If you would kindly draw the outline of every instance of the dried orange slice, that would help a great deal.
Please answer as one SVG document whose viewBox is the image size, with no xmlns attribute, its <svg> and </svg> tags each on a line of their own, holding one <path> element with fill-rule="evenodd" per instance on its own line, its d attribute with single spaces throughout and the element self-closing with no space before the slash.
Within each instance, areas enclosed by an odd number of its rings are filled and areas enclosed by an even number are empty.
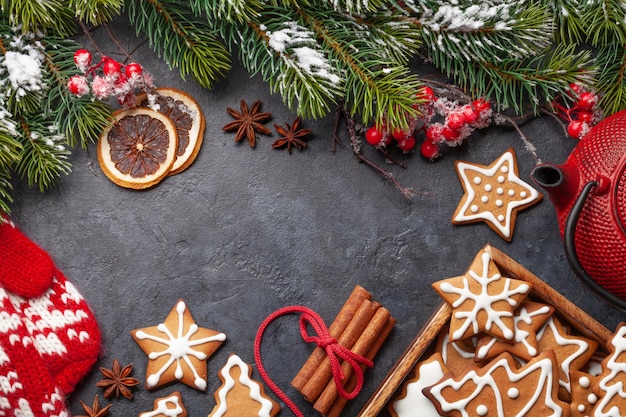
<svg viewBox="0 0 626 417">
<path fill-rule="evenodd" d="M 123 187 L 135 189 L 142 189 L 152 187 L 168 175 L 176 159 L 176 153 L 178 140 L 176 127 L 172 121 L 165 115 L 149 108 L 119 109 L 113 113 L 114 123 L 102 132 L 97 148 L 99 163 L 105 175 L 115 183 Z"/>
<path fill-rule="evenodd" d="M 190 166 L 196 158 L 200 149 L 203 140 L 205 127 L 205 119 L 201 108 L 195 99 L 188 94 L 178 89 L 165 87 L 155 89 L 155 93 L 148 95 L 144 94 L 138 97 L 138 103 L 143 107 L 149 107 L 166 115 L 173 121 L 177 128 L 178 138 L 177 158 L 169 175 L 173 175 L 181 172 Z"/>
</svg>

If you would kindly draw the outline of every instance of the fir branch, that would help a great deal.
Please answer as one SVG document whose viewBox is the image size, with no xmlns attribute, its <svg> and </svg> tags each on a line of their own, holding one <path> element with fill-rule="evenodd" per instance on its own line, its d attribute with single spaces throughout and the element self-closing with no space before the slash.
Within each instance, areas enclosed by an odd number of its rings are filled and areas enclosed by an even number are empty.
<svg viewBox="0 0 626 417">
<path fill-rule="evenodd" d="M 116 16 L 120 15 L 123 5 L 123 0 L 69 0 L 69 7 L 75 11 L 75 16 L 82 22 L 95 26 L 99 26 L 109 22 Z"/>
<path fill-rule="evenodd" d="M 13 166 L 19 161 L 22 148 L 22 144 L 15 136 L 11 135 L 6 132 L 0 131 L 0 167 L 8 168 Z"/>
<path fill-rule="evenodd" d="M 71 171 L 71 166 L 67 159 L 70 152 L 61 142 L 63 137 L 50 131 L 49 122 L 39 117 L 27 121 L 22 121 L 21 126 L 22 133 L 24 138 L 20 161 L 17 165 L 17 171 L 22 177 L 27 179 L 29 186 L 37 185 L 42 192 L 46 190 L 56 183 L 62 174 L 67 174 Z"/>
<path fill-rule="evenodd" d="M 553 0 L 550 3 L 555 22 L 555 42 L 560 43 L 569 43 L 580 44 L 586 40 L 587 38 L 585 25 L 580 14 L 581 12 L 581 5 L 579 0 Z"/>
<path fill-rule="evenodd" d="M 223 76 L 230 68 L 230 55 L 223 44 L 214 36 L 210 27 L 195 17 L 188 5 L 183 2 L 164 0 L 125 0 L 125 8 L 131 22 L 135 27 L 138 35 L 143 34 L 148 37 L 149 44 L 159 57 L 163 58 L 170 68 L 179 68 L 180 75 L 184 80 L 190 74 L 201 85 L 207 88 L 211 87 L 214 81 Z"/>
<path fill-rule="evenodd" d="M 11 179 L 11 171 L 8 167 L 4 166 L 0 162 L 0 213 L 10 214 L 10 204 L 14 201 L 11 195 L 11 191 L 13 190 Z"/>
<path fill-rule="evenodd" d="M 209 21 L 222 20 L 231 23 L 237 23 L 239 24 L 249 22 L 259 17 L 261 10 L 266 3 L 258 0 L 248 1 L 250 0 L 190 0 L 189 2 L 191 9 L 196 16 L 206 15 Z"/>
<path fill-rule="evenodd" d="M 58 0 L 0 0 L 0 9 L 4 20 L 9 23 L 11 27 L 20 28 L 23 34 L 32 33 L 47 32 L 65 35 L 71 35 L 75 29 L 74 15 L 73 10 L 69 8 L 66 1 Z"/>
<path fill-rule="evenodd" d="M 626 6 L 623 1 L 617 0 L 600 0 L 596 2 L 588 2 L 581 16 L 587 31 L 590 40 L 594 46 L 599 46 L 613 44 L 626 44 L 626 28 L 624 22 L 626 22 Z"/>
<path fill-rule="evenodd" d="M 448 73 L 457 62 L 468 62 L 485 61 L 496 63 L 512 59 L 523 59 L 534 56 L 551 44 L 554 27 L 552 17 L 547 6 L 536 3 L 505 1 L 496 5 L 485 3 L 478 5 L 471 2 L 465 7 L 429 0 L 427 9 L 419 19 L 422 33 L 430 57 L 436 66 Z"/>
<path fill-rule="evenodd" d="M 596 86 L 598 90 L 603 93 L 600 100 L 600 105 L 608 116 L 626 108 L 626 51 L 622 45 L 611 45 L 599 49 L 596 59 L 596 63 L 600 69 Z"/>
</svg>

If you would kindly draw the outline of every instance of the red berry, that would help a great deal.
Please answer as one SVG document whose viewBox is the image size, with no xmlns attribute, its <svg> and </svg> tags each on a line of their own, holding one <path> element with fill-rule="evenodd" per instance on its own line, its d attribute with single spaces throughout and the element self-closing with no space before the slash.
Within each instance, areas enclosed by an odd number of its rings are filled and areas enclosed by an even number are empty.
<svg viewBox="0 0 626 417">
<path fill-rule="evenodd" d="M 460 131 L 456 129 L 451 129 L 450 127 L 444 126 L 441 133 L 442 133 L 443 138 L 448 141 L 454 141 L 459 138 L 460 134 Z"/>
<path fill-rule="evenodd" d="M 415 148 L 416 142 L 415 138 L 411 135 L 399 140 L 398 139 L 397 145 L 402 151 L 406 153 L 411 151 Z"/>
<path fill-rule="evenodd" d="M 392 133 L 392 138 L 398 141 L 402 140 L 408 137 L 408 132 L 401 129 L 394 129 Z"/>
<path fill-rule="evenodd" d="M 75 95 L 79 97 L 89 92 L 89 87 L 86 79 L 84 76 L 76 75 L 71 77 L 68 81 L 67 87 L 71 94 Z"/>
<path fill-rule="evenodd" d="M 577 120 L 590 124 L 593 123 L 594 116 L 592 112 L 590 111 L 580 111 L 577 116 Z"/>
<path fill-rule="evenodd" d="M 578 120 L 574 120 L 569 123 L 567 130 L 569 135 L 574 138 L 580 138 L 582 134 L 584 126 L 585 126 L 583 121 Z"/>
<path fill-rule="evenodd" d="M 383 132 L 374 126 L 372 126 L 366 131 L 365 138 L 368 143 L 373 146 L 384 146 L 388 143 L 388 139 L 385 138 Z"/>
<path fill-rule="evenodd" d="M 588 91 L 580 94 L 580 96 L 577 102 L 578 109 L 579 108 L 585 110 L 590 110 L 593 108 L 597 101 L 597 96 L 593 93 Z"/>
<path fill-rule="evenodd" d="M 437 123 L 430 125 L 426 131 L 426 137 L 428 141 L 435 143 L 442 141 L 443 139 L 442 135 L 443 125 L 439 124 L 440 123 Z"/>
<path fill-rule="evenodd" d="M 90 65 L 92 61 L 92 57 L 90 52 L 88 50 L 84 49 L 78 49 L 74 54 L 73 58 L 76 66 L 80 69 L 85 69 Z"/>
<path fill-rule="evenodd" d="M 421 155 L 425 158 L 431 160 L 431 161 L 437 158 L 441 155 L 439 144 L 427 140 L 422 143 L 420 150 Z"/>
<path fill-rule="evenodd" d="M 461 108 L 461 112 L 464 118 L 466 124 L 471 124 L 475 122 L 478 118 L 478 113 L 470 106 L 472 105 L 466 105 Z"/>
<path fill-rule="evenodd" d="M 583 87 L 579 84 L 573 82 L 569 84 L 569 87 L 571 91 L 571 95 L 573 96 L 577 96 L 581 94 L 583 91 Z"/>
<path fill-rule="evenodd" d="M 108 76 L 116 75 L 121 73 L 121 64 L 118 62 L 110 58 L 105 58 L 103 65 L 103 73 Z"/>
<path fill-rule="evenodd" d="M 141 66 L 142 65 L 140 65 L 136 63 L 131 63 L 125 66 L 125 73 L 128 78 L 130 78 L 134 75 L 141 75 L 143 70 Z"/>
<path fill-rule="evenodd" d="M 461 129 L 465 124 L 465 119 L 462 113 L 457 111 L 455 111 L 448 114 L 446 120 L 446 124 L 449 129 L 455 130 L 457 131 Z"/>
</svg>

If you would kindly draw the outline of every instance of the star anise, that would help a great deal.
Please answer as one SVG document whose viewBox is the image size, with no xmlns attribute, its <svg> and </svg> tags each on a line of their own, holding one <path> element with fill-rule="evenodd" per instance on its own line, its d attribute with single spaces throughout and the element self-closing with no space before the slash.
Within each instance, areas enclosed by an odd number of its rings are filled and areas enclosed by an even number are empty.
<svg viewBox="0 0 626 417">
<path fill-rule="evenodd" d="M 117 359 L 114 359 L 113 364 L 111 369 L 101 367 L 100 371 L 106 377 L 95 384 L 96 386 L 106 388 L 104 394 L 105 398 L 110 398 L 114 393 L 117 398 L 121 395 L 132 401 L 133 395 L 131 388 L 139 384 L 139 380 L 130 376 L 133 370 L 133 365 L 130 364 L 122 368 Z"/>
<path fill-rule="evenodd" d="M 294 147 L 301 151 L 307 144 L 303 141 L 304 137 L 312 132 L 312 130 L 300 128 L 301 118 L 297 117 L 292 124 L 286 123 L 286 129 L 281 126 L 274 124 L 275 129 L 281 136 L 271 146 L 276 149 L 286 146 L 289 153 L 292 153 L 292 147 Z"/>
<path fill-rule="evenodd" d="M 81 415 L 75 417 L 103 417 L 107 415 L 112 405 L 111 403 L 103 408 L 100 408 L 99 399 L 97 393 L 94 399 L 92 407 L 90 407 L 81 400 L 80 403 L 87 415 Z"/>
<path fill-rule="evenodd" d="M 240 142 L 245 136 L 251 147 L 255 148 L 256 138 L 256 132 L 267 135 L 271 135 L 271 131 L 263 125 L 273 117 L 270 112 L 260 112 L 261 102 L 260 100 L 255 101 L 250 109 L 244 99 L 240 101 L 240 112 L 228 107 L 227 111 L 235 120 L 225 125 L 222 129 L 228 132 L 236 131 L 235 142 Z"/>
</svg>

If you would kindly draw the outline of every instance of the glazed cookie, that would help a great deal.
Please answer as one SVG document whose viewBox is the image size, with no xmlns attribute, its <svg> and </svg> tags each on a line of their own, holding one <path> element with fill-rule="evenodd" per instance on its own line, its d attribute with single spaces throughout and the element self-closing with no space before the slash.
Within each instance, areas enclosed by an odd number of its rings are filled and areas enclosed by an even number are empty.
<svg viewBox="0 0 626 417">
<path fill-rule="evenodd" d="M 466 275 L 450 278 L 433 283 L 433 287 L 439 294 L 452 308 L 450 327 L 450 341 L 456 341 L 477 335 L 482 332 L 486 333 L 503 340 L 513 341 L 514 335 L 514 311 L 526 297 L 531 289 L 531 285 L 525 281 L 504 277 L 500 273 L 487 250 L 483 250 L 478 253 Z"/>
<path fill-rule="evenodd" d="M 515 311 L 514 324 L 515 333 L 513 343 L 503 341 L 491 336 L 484 336 L 478 342 L 476 348 L 476 361 L 490 359 L 506 351 L 526 361 L 530 360 L 538 354 L 537 332 L 555 311 L 554 307 L 541 303 L 525 300 L 519 308 Z"/>
<path fill-rule="evenodd" d="M 528 184 L 519 178 L 517 162 L 513 149 L 509 149 L 495 161 L 487 166 L 457 160 L 455 166 L 464 191 L 464 195 L 452 217 L 452 224 L 459 225 L 480 222 L 484 222 L 504 239 L 508 241 L 512 239 L 516 218 L 518 211 L 529 207 L 537 203 L 542 199 L 542 195 Z"/>
<path fill-rule="evenodd" d="M 558 399 L 558 372 L 553 352 L 545 352 L 518 369 L 516 360 L 508 353 L 503 353 L 481 368 L 475 367 L 457 377 L 450 375 L 423 392 L 434 402 L 440 414 L 452 417 L 485 416 L 569 416 L 569 405 Z"/>
<path fill-rule="evenodd" d="M 557 317 L 553 315 L 548 319 L 544 325 L 537 333 L 538 347 L 539 351 L 543 351 L 554 350 L 559 367 L 559 396 L 565 400 L 569 400 L 570 396 L 570 384 L 569 375 L 571 371 L 579 370 L 588 363 L 589 359 L 593 356 L 598 346 L 596 341 L 579 336 L 570 335 Z"/>
<path fill-rule="evenodd" d="M 251 378 L 252 372 L 252 368 L 237 355 L 231 354 L 226 364 L 222 369 L 219 374 L 222 384 L 220 388 L 214 393 L 216 404 L 209 417 L 274 417 L 280 410 L 280 406 L 265 394 L 263 385 Z"/>
<path fill-rule="evenodd" d="M 178 392 L 174 392 L 168 396 L 159 398 L 154 401 L 154 406 L 152 411 L 140 413 L 138 417 L 187 417 L 187 411 L 182 402 L 181 394 Z"/>
<path fill-rule="evenodd" d="M 200 327 L 195 322 L 187 306 L 183 300 L 179 300 L 164 321 L 156 326 L 133 330 L 131 335 L 137 343 L 149 357 L 146 376 L 146 389 L 153 389 L 175 381 L 179 381 L 196 389 L 204 391 L 207 386 L 207 359 L 219 348 L 226 338 L 224 334 L 216 331 Z"/>
<path fill-rule="evenodd" d="M 414 369 L 414 375 L 404 383 L 402 394 L 394 401 L 389 405 L 388 410 L 392 417 L 414 417 L 416 413 L 418 409 L 420 417 L 440 417 L 433 403 L 423 394 L 422 390 L 438 382 L 448 373 L 441 354 L 437 352 L 427 359 L 417 364 Z"/>
<path fill-rule="evenodd" d="M 621 417 L 626 415 L 626 323 L 620 323 L 617 329 L 607 347 L 611 354 L 602 362 L 603 372 L 599 375 L 597 385 L 593 388 L 601 398 L 593 410 L 592 417 Z"/>
</svg>

